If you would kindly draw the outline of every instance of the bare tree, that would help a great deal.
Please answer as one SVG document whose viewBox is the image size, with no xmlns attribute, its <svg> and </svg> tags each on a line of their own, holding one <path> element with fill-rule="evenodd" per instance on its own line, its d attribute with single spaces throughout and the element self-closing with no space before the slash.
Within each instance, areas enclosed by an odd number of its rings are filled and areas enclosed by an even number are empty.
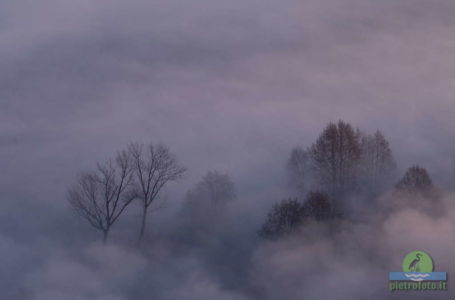
<svg viewBox="0 0 455 300">
<path fill-rule="evenodd" d="M 347 192 L 355 186 L 358 173 L 359 164 L 361 156 L 361 150 L 359 140 L 359 136 L 350 124 L 340 120 L 337 124 L 331 123 L 326 127 L 315 143 L 311 146 L 310 153 L 313 167 L 321 187 L 328 191 L 331 196 L 343 197 Z"/>
<path fill-rule="evenodd" d="M 186 168 L 180 165 L 174 155 L 170 153 L 169 149 L 161 144 L 157 146 L 150 144 L 146 147 L 141 144 L 130 144 L 128 148 L 134 162 L 134 166 L 136 193 L 141 201 L 142 207 L 142 212 L 141 225 L 139 235 L 139 241 L 142 240 L 146 230 L 146 219 L 149 208 L 155 201 L 163 188 L 167 183 L 181 178 L 186 170 Z"/>
<path fill-rule="evenodd" d="M 118 219 L 135 197 L 134 193 L 130 189 L 132 181 L 132 166 L 129 154 L 125 151 L 118 153 L 114 161 L 110 160 L 103 164 L 97 164 L 97 168 L 95 171 L 83 173 L 76 184 L 68 190 L 68 198 L 69 202 L 79 215 L 86 219 L 92 226 L 103 233 L 103 242 L 106 243 L 111 227 Z"/>
</svg>

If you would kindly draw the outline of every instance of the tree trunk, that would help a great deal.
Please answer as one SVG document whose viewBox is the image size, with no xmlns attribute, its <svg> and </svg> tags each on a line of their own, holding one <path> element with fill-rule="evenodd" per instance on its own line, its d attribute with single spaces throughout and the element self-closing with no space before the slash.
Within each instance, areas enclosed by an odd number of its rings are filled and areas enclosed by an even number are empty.
<svg viewBox="0 0 455 300">
<path fill-rule="evenodd" d="M 109 230 L 104 230 L 103 233 L 103 245 L 106 245 L 109 233 Z"/>
<path fill-rule="evenodd" d="M 147 211 L 148 207 L 145 205 L 144 204 L 143 210 L 141 224 L 140 232 L 139 234 L 139 238 L 138 240 L 139 242 L 142 241 L 143 238 L 146 230 L 146 223 Z"/>
</svg>

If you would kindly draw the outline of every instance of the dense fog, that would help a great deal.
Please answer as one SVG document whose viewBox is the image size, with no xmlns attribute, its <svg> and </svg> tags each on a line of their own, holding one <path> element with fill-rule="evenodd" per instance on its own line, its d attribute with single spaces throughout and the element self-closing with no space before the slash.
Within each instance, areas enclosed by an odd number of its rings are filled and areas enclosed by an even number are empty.
<svg viewBox="0 0 455 300">
<path fill-rule="evenodd" d="M 0 204 L 0 298 L 32 300 L 83 299 L 109 300 L 142 299 L 236 299 L 245 300 L 268 299 L 453 299 L 455 292 L 450 287 L 450 275 L 455 268 L 452 256 L 455 241 L 455 141 L 452 123 L 455 112 L 453 75 L 455 67 L 453 37 L 455 4 L 451 1 L 362 1 L 358 0 L 212 1 L 132 1 L 4 0 L 0 2 L 0 185 L 3 194 Z M 149 209 L 143 239 L 138 240 L 143 210 L 137 179 L 137 168 L 132 164 L 131 202 L 112 225 L 105 244 L 102 233 L 75 210 L 68 193 L 85 172 L 91 172 L 123 150 L 130 154 L 133 143 L 166 147 L 185 172 L 163 185 Z M 403 256 L 413 250 L 424 250 L 432 256 L 437 271 L 449 272 L 449 290 L 437 292 L 389 292 L 388 272 L 401 270 Z M 324 156 L 318 155 L 331 139 L 320 139 L 331 125 L 338 126 L 342 120 L 352 129 L 348 156 L 353 165 L 341 168 L 337 176 L 323 168 Z M 391 156 L 373 176 L 368 162 L 371 145 L 367 142 L 380 130 Z M 321 215 L 318 206 L 309 205 L 310 192 L 320 192 L 330 213 Z M 289 206 L 294 208 L 291 222 L 280 218 Z M 272 229 L 273 235 L 260 234 L 270 216 Z"/>
</svg>

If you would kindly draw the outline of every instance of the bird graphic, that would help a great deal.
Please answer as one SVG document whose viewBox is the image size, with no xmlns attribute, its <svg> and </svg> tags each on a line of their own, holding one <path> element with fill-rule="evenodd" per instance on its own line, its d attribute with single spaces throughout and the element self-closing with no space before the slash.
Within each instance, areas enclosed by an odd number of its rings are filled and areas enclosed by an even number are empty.
<svg viewBox="0 0 455 300">
<path fill-rule="evenodd" d="M 409 268 L 410 272 L 420 272 L 420 259 L 422 255 L 419 253 L 417 253 L 416 256 L 416 258 L 410 263 Z"/>
</svg>

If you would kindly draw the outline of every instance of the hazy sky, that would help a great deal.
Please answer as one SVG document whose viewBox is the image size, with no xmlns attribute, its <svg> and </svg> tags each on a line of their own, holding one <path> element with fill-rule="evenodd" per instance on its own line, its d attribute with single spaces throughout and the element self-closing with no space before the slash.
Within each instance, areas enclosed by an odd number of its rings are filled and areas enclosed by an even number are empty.
<svg viewBox="0 0 455 300">
<path fill-rule="evenodd" d="M 425 1 L 421 0 L 234 0 L 230 1 L 186 0 L 129 1 L 87 0 L 0 0 L 0 187 L 3 192 L 0 207 L 2 235 L 19 240 L 28 227 L 62 221 L 70 210 L 65 199 L 65 190 L 79 172 L 112 155 L 131 141 L 166 143 L 190 171 L 179 189 L 179 196 L 207 171 L 214 169 L 229 173 L 243 194 L 269 195 L 265 202 L 275 201 L 283 182 L 284 165 L 290 150 L 296 145 L 309 146 L 328 122 L 343 119 L 367 131 L 382 129 L 403 169 L 416 162 L 428 168 L 441 185 L 450 185 L 454 173 L 455 142 L 452 123 L 455 118 L 455 2 L 448 0 Z"/>
<path fill-rule="evenodd" d="M 161 141 L 169 145 L 197 178 L 207 170 L 218 168 L 244 178 L 281 168 L 291 147 L 298 144 L 309 145 L 328 121 L 342 118 L 366 130 L 383 129 L 404 166 L 418 161 L 430 167 L 435 164 L 448 168 L 453 164 L 454 143 L 450 137 L 454 108 L 455 42 L 453 34 L 455 4 L 451 1 L 356 1 L 262 1 L 176 1 L 4 1 L 0 2 L 0 79 L 2 182 L 6 189 L 22 194 L 24 180 L 30 193 L 52 192 L 49 202 L 58 202 L 61 190 L 55 186 L 65 185 L 78 171 L 112 154 L 130 141 Z"/>
</svg>

